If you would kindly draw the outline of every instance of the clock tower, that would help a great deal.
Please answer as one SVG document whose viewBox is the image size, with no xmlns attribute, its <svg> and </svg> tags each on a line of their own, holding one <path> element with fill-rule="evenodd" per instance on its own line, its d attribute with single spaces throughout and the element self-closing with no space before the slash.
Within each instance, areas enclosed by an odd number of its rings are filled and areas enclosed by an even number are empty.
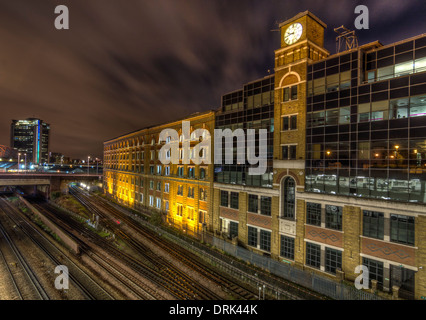
<svg viewBox="0 0 426 320">
<path fill-rule="evenodd" d="M 329 53 L 324 47 L 324 33 L 327 25 L 309 11 L 304 11 L 292 18 L 280 23 L 280 48 L 275 51 L 275 82 L 274 107 L 274 188 L 279 189 L 280 197 L 277 231 L 278 239 L 273 239 L 279 243 L 284 236 L 294 242 L 294 263 L 304 265 L 304 230 L 305 212 L 304 208 L 298 208 L 298 194 L 304 191 L 305 177 L 306 114 L 307 70 L 309 63 L 329 57 Z M 304 206 L 304 202 L 300 200 L 300 206 Z"/>
</svg>

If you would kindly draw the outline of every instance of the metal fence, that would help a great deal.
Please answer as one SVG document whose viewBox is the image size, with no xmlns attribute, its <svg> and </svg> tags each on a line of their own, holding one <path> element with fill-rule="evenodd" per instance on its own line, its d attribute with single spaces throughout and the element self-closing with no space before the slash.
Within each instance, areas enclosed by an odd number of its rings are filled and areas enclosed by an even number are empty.
<svg viewBox="0 0 426 320">
<path fill-rule="evenodd" d="M 235 257 L 243 260 L 261 268 L 267 269 L 273 274 L 281 277 L 287 280 L 334 299 L 343 300 L 383 300 L 383 298 L 374 294 L 360 290 L 350 286 L 329 279 L 304 270 L 298 269 L 288 264 L 274 260 L 269 257 L 263 256 L 239 246 L 234 245 L 219 238 L 215 237 L 211 237 L 212 245 Z"/>
</svg>

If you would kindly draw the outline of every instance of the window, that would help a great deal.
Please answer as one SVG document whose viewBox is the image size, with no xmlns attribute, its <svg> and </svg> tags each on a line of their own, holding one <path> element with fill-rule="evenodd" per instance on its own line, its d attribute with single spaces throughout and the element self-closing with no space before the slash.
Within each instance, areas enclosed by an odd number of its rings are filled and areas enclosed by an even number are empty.
<svg viewBox="0 0 426 320">
<path fill-rule="evenodd" d="M 178 195 L 183 196 L 183 185 L 178 185 L 177 194 Z"/>
<path fill-rule="evenodd" d="M 269 216 L 271 215 L 271 202 L 272 198 L 270 197 L 261 196 L 261 203 L 260 210 L 261 214 Z"/>
<path fill-rule="evenodd" d="M 257 247 L 257 229 L 252 227 L 248 226 L 248 245 L 253 247 Z"/>
<path fill-rule="evenodd" d="M 385 67 L 377 69 L 377 80 L 381 80 L 390 79 L 394 77 L 394 67 L 393 65 L 391 66 Z"/>
<path fill-rule="evenodd" d="M 398 77 L 411 74 L 414 72 L 414 61 L 412 60 L 409 61 L 397 64 L 395 64 L 395 70 L 394 68 L 395 73 L 394 77 Z"/>
<path fill-rule="evenodd" d="M 183 166 L 179 166 L 178 169 L 178 175 L 179 177 L 183 177 L 184 175 L 184 168 Z"/>
<path fill-rule="evenodd" d="M 283 206 L 282 210 L 283 218 L 288 219 L 294 219 L 295 215 L 295 181 L 292 177 L 288 177 L 283 180 L 282 191 Z"/>
<path fill-rule="evenodd" d="M 206 221 L 206 215 L 207 215 L 206 211 L 200 210 L 199 209 L 199 213 L 198 222 L 201 223 L 205 223 Z"/>
<path fill-rule="evenodd" d="M 392 119 L 396 119 L 407 118 L 408 114 L 409 98 L 404 98 L 400 99 L 395 99 L 390 101 L 390 113 L 389 118 Z"/>
<path fill-rule="evenodd" d="M 298 98 L 298 89 L 296 84 L 295 86 L 289 87 L 284 88 L 283 91 L 283 102 L 285 102 L 293 100 L 297 100 Z"/>
<path fill-rule="evenodd" d="M 235 192 L 231 192 L 230 203 L 230 207 L 234 209 L 238 209 L 239 207 L 239 193 Z"/>
<path fill-rule="evenodd" d="M 260 249 L 266 251 L 270 252 L 271 248 L 271 232 L 263 230 L 260 230 Z"/>
<path fill-rule="evenodd" d="M 157 209 L 161 209 L 161 199 L 157 197 L 156 200 L 156 207 Z"/>
<path fill-rule="evenodd" d="M 326 77 L 327 87 L 327 92 L 333 92 L 338 90 L 339 88 L 339 74 L 334 74 Z"/>
<path fill-rule="evenodd" d="M 207 192 L 204 188 L 200 188 L 199 193 L 199 200 L 203 201 L 207 201 Z"/>
<path fill-rule="evenodd" d="M 229 230 L 229 235 L 231 238 L 238 237 L 238 223 L 236 222 L 230 221 Z"/>
<path fill-rule="evenodd" d="M 313 85 L 313 95 L 316 96 L 314 95 L 324 94 L 325 92 L 325 78 L 323 77 L 321 78 L 315 79 Z"/>
<path fill-rule="evenodd" d="M 370 237 L 383 240 L 384 238 L 384 214 L 380 212 L 369 211 L 367 210 L 363 210 L 363 236 Z"/>
<path fill-rule="evenodd" d="M 391 236 L 390 238 L 392 242 L 395 242 L 410 245 L 414 245 L 415 239 L 414 237 L 415 233 L 415 224 L 414 226 L 415 221 L 414 217 L 407 216 L 394 214 L 391 214 Z"/>
<path fill-rule="evenodd" d="M 339 120 L 339 109 L 332 109 L 326 111 L 326 125 L 337 125 Z"/>
<path fill-rule="evenodd" d="M 326 216 L 326 228 L 328 228 L 338 230 L 342 230 L 342 207 L 338 206 L 328 205 L 325 206 Z"/>
<path fill-rule="evenodd" d="M 312 225 L 317 226 L 321 226 L 321 204 L 316 203 L 312 203 L 308 202 L 307 205 L 307 219 L 306 223 Z"/>
<path fill-rule="evenodd" d="M 150 166 L 150 174 L 153 175 L 154 173 L 154 166 Z"/>
<path fill-rule="evenodd" d="M 339 109 L 339 124 L 349 124 L 350 122 L 350 107 L 343 107 Z"/>
<path fill-rule="evenodd" d="M 298 98 L 298 89 L 297 84 L 296 86 L 292 86 L 291 89 L 291 100 L 297 100 Z"/>
<path fill-rule="evenodd" d="M 321 265 L 321 249 L 320 245 L 313 244 L 308 242 L 306 242 L 306 265 L 319 269 Z"/>
<path fill-rule="evenodd" d="M 150 187 L 149 187 L 152 191 L 154 188 L 154 181 L 150 180 Z"/>
<path fill-rule="evenodd" d="M 366 258 L 363 258 L 362 263 L 362 264 L 368 268 L 369 274 L 369 280 L 370 284 L 369 287 L 371 287 L 371 280 L 376 280 L 378 284 L 378 288 L 382 288 L 383 286 L 384 270 L 383 262 L 381 262 L 374 260 Z"/>
<path fill-rule="evenodd" d="M 419 96 L 411 97 L 410 100 L 410 117 L 413 117 L 426 116 L 426 95 L 422 95 L 424 96 Z"/>
<path fill-rule="evenodd" d="M 194 220 L 194 208 L 192 207 L 188 207 L 187 212 L 187 218 L 190 220 Z"/>
<path fill-rule="evenodd" d="M 229 200 L 228 199 L 229 195 L 228 191 L 225 191 L 221 190 L 221 204 L 219 205 L 226 207 L 228 207 Z"/>
<path fill-rule="evenodd" d="M 188 187 L 188 197 L 190 198 L 194 198 L 194 187 Z"/>
<path fill-rule="evenodd" d="M 256 195 L 249 194 L 249 198 L 248 209 L 249 212 L 258 213 L 258 196 Z"/>
<path fill-rule="evenodd" d="M 182 204 L 177 204 L 176 209 L 177 207 L 177 214 L 176 212 L 177 216 L 178 216 L 182 217 L 183 213 L 183 208 Z"/>
<path fill-rule="evenodd" d="M 296 160 L 296 154 L 297 146 L 295 145 L 284 145 L 286 146 L 282 146 L 282 159 L 285 160 Z"/>
<path fill-rule="evenodd" d="M 161 165 L 157 165 L 157 175 L 161 175 L 162 167 Z"/>
<path fill-rule="evenodd" d="M 415 72 L 421 72 L 426 71 L 426 57 L 418 59 L 415 60 Z"/>
<path fill-rule="evenodd" d="M 157 182 L 157 191 L 161 191 L 161 182 Z"/>
<path fill-rule="evenodd" d="M 311 127 L 325 126 L 325 113 L 324 111 L 320 111 L 318 112 L 314 112 L 309 115 L 308 113 L 308 124 L 310 120 Z"/>
<path fill-rule="evenodd" d="M 351 84 L 351 71 L 345 71 L 347 72 L 342 72 L 340 75 L 340 90 L 344 90 L 350 88 Z"/>
<path fill-rule="evenodd" d="M 170 166 L 165 166 L 165 176 L 169 176 L 170 174 Z"/>
<path fill-rule="evenodd" d="M 325 271 L 328 272 L 335 274 L 337 270 L 341 270 L 342 266 L 342 253 L 341 251 L 328 248 L 326 248 L 325 253 Z"/>
<path fill-rule="evenodd" d="M 149 196 L 149 206 L 152 206 L 150 207 L 154 206 L 154 197 L 153 196 Z"/>
<path fill-rule="evenodd" d="M 206 177 L 206 169 L 204 168 L 200 168 L 200 179 L 205 179 Z"/>
<path fill-rule="evenodd" d="M 371 121 L 375 121 L 386 120 L 389 118 L 388 112 L 389 114 L 389 102 L 390 101 L 386 100 L 385 101 L 381 101 L 373 102 L 371 106 Z"/>
<path fill-rule="evenodd" d="M 164 191 L 165 193 L 169 193 L 169 183 L 165 183 L 164 186 Z"/>
<path fill-rule="evenodd" d="M 370 121 L 370 103 L 366 103 L 364 104 L 360 104 L 358 107 L 358 122 L 366 122 Z"/>
<path fill-rule="evenodd" d="M 282 159 L 284 160 L 288 160 L 289 156 L 289 146 L 282 146 Z"/>
<path fill-rule="evenodd" d="M 164 203 L 165 212 L 167 212 L 168 214 L 169 210 L 169 201 L 165 200 Z"/>
<path fill-rule="evenodd" d="M 195 172 L 194 167 L 188 167 L 188 178 L 193 178 L 195 177 L 194 170 Z"/>
<path fill-rule="evenodd" d="M 281 256 L 289 259 L 294 260 L 294 242 L 295 244 L 294 238 L 292 238 L 285 236 L 281 235 L 281 245 L 280 254 Z"/>
<path fill-rule="evenodd" d="M 283 117 L 282 118 L 282 131 L 286 131 L 289 130 L 290 126 L 289 121 L 289 117 L 287 116 Z"/>
</svg>

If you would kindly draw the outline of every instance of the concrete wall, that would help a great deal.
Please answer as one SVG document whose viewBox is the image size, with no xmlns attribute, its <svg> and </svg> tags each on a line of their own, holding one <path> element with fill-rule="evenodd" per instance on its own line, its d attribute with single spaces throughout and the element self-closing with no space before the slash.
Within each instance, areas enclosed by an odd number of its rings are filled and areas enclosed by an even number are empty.
<svg viewBox="0 0 426 320">
<path fill-rule="evenodd" d="M 62 230 L 39 211 L 35 208 L 27 201 L 22 197 L 20 195 L 19 197 L 22 202 L 26 206 L 35 214 L 39 217 L 46 226 L 50 229 L 70 248 L 76 253 L 79 254 L 79 251 L 80 252 L 78 243 L 75 241 L 70 237 Z"/>
</svg>

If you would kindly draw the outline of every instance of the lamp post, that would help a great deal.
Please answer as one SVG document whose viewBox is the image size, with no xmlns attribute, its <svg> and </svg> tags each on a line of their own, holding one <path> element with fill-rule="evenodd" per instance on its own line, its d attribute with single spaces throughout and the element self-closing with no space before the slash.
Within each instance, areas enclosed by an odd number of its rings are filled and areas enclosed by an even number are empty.
<svg viewBox="0 0 426 320">
<path fill-rule="evenodd" d="M 87 173 L 89 176 L 89 166 L 90 156 L 88 156 L 87 169 L 88 173 Z"/>
<path fill-rule="evenodd" d="M 20 157 L 21 153 L 18 153 L 18 172 L 19 174 L 20 162 Z"/>
<path fill-rule="evenodd" d="M 25 158 L 25 175 L 27 173 L 27 169 L 26 164 L 27 154 L 26 153 L 24 154 Z"/>
</svg>

